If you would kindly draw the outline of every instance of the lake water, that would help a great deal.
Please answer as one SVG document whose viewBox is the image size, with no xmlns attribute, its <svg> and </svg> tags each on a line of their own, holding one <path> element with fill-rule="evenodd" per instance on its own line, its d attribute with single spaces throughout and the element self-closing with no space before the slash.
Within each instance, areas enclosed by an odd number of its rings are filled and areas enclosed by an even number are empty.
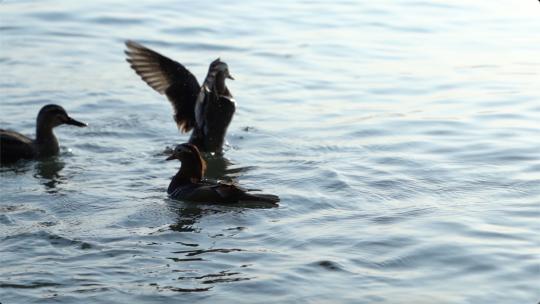
<svg viewBox="0 0 540 304">
<path fill-rule="evenodd" d="M 36 114 L 43 104 L 59 103 L 75 118 L 89 123 L 89 128 L 57 127 L 62 152 L 57 158 L 0 168 L 0 303 L 26 303 L 539 303 L 540 295 L 540 4 L 534 0 L 508 1 L 256 1 L 20 1 L 0 1 L 0 127 L 14 129 L 33 136 Z M 210 175 L 237 181 L 243 185 L 281 196 L 279 208 L 191 204 L 168 199 L 165 190 L 180 164 L 165 161 L 164 149 L 187 140 L 176 128 L 169 103 L 139 79 L 124 60 L 124 41 L 132 38 L 184 64 L 202 81 L 210 62 L 218 56 L 228 63 L 235 80 L 228 84 L 237 101 L 237 112 L 228 131 L 225 158 L 212 160 Z"/>
</svg>

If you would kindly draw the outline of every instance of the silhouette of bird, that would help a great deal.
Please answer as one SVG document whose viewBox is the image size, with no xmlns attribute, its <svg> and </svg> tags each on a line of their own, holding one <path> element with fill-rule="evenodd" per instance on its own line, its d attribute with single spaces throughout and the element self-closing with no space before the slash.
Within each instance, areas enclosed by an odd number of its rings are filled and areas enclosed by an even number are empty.
<svg viewBox="0 0 540 304">
<path fill-rule="evenodd" d="M 5 163 L 14 162 L 20 159 L 29 159 L 46 157 L 58 154 L 59 150 L 59 146 L 58 141 L 53 131 L 55 127 L 65 124 L 81 127 L 85 127 L 88 125 L 70 117 L 64 109 L 58 105 L 50 104 L 43 107 L 38 113 L 36 127 L 36 139 L 34 140 L 17 132 L 8 130 L 0 129 L 0 162 Z"/>
<path fill-rule="evenodd" d="M 193 144 L 185 143 L 177 146 L 167 160 L 177 159 L 181 161 L 181 166 L 176 175 L 172 178 L 167 191 L 170 197 L 174 199 L 184 200 L 197 202 L 220 203 L 255 202 L 277 204 L 279 201 L 279 197 L 275 195 L 265 194 L 253 194 L 247 192 L 252 191 L 231 183 L 213 182 L 204 180 L 204 174 L 206 167 L 205 161 L 203 160 L 197 147 Z"/>
<path fill-rule="evenodd" d="M 225 79 L 235 79 L 230 75 L 228 65 L 218 58 L 211 63 L 206 77 L 201 87 L 195 76 L 181 64 L 162 55 L 134 41 L 127 41 L 125 53 L 132 69 L 152 88 L 159 93 L 165 95 L 172 104 L 174 111 L 174 118 L 178 127 L 181 132 L 188 132 L 193 129 L 188 142 L 194 144 L 203 152 L 222 153 L 226 132 L 236 109 L 235 101 L 226 85 Z"/>
</svg>

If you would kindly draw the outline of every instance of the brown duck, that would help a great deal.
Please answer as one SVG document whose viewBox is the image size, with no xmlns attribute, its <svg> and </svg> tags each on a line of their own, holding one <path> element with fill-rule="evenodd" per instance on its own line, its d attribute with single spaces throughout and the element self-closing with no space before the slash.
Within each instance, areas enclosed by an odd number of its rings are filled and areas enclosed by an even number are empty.
<svg viewBox="0 0 540 304">
<path fill-rule="evenodd" d="M 247 192 L 251 190 L 244 189 L 236 185 L 220 182 L 216 183 L 209 181 L 203 179 L 206 167 L 205 162 L 202 158 L 198 149 L 195 145 L 187 143 L 177 145 L 172 154 L 167 160 L 177 159 L 181 161 L 181 167 L 177 174 L 172 178 L 167 191 L 170 197 L 174 199 L 210 203 L 226 203 L 249 202 L 258 202 L 275 204 L 279 202 L 279 197 L 274 195 L 264 194 L 252 194 Z"/>
<path fill-rule="evenodd" d="M 76 120 L 70 117 L 64 109 L 58 105 L 50 104 L 43 107 L 38 114 L 36 126 L 36 139 L 34 140 L 17 132 L 8 130 L 0 129 L 0 162 L 5 163 L 14 162 L 20 159 L 30 159 L 39 158 L 57 155 L 59 151 L 59 146 L 58 141 L 52 130 L 56 127 L 65 124 L 81 127 L 87 126 L 87 124 Z"/>
<path fill-rule="evenodd" d="M 197 146 L 200 151 L 222 154 L 225 135 L 235 111 L 235 101 L 225 83 L 226 78 L 234 79 L 230 74 L 227 64 L 218 58 L 211 63 L 206 77 L 201 87 L 195 76 L 181 64 L 162 55 L 138 43 L 131 41 L 127 41 L 126 59 L 134 71 L 151 87 L 160 94 L 165 94 L 175 110 L 174 118 L 180 131 L 187 132 L 194 129 L 188 142 Z"/>
</svg>

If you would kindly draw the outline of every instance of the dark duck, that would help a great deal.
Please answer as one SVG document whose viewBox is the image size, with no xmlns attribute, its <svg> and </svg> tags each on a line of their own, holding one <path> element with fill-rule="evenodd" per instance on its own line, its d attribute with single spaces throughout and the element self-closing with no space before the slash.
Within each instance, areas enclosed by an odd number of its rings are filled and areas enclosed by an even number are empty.
<svg viewBox="0 0 540 304">
<path fill-rule="evenodd" d="M 0 129 L 0 163 L 7 163 L 14 162 L 20 159 L 27 159 L 42 158 L 57 155 L 59 151 L 59 146 L 58 141 L 52 130 L 56 127 L 65 124 L 83 127 L 88 125 L 70 117 L 62 106 L 50 104 L 43 107 L 38 113 L 36 127 L 36 139 L 34 140 L 17 132 L 8 130 Z"/>
<path fill-rule="evenodd" d="M 172 178 L 167 191 L 170 197 L 174 199 L 207 203 L 231 203 L 256 202 L 276 204 L 280 201 L 278 196 L 267 194 L 252 194 L 247 191 L 254 191 L 245 189 L 231 183 L 213 182 L 204 179 L 204 175 L 206 167 L 205 161 L 203 160 L 197 147 L 193 144 L 185 143 L 177 146 L 167 160 L 177 159 L 181 161 L 181 167 L 177 174 Z"/>
<path fill-rule="evenodd" d="M 133 70 L 152 88 L 159 93 L 165 95 L 171 103 L 174 109 L 174 118 L 178 127 L 181 132 L 188 132 L 193 129 L 188 142 L 197 146 L 200 151 L 205 152 L 222 154 L 226 132 L 235 111 L 235 101 L 225 83 L 226 78 L 234 79 L 230 74 L 227 64 L 218 58 L 211 63 L 206 77 L 201 87 L 195 76 L 181 64 L 162 55 L 138 43 L 131 41 L 127 41 L 126 59 L 130 64 Z"/>
</svg>

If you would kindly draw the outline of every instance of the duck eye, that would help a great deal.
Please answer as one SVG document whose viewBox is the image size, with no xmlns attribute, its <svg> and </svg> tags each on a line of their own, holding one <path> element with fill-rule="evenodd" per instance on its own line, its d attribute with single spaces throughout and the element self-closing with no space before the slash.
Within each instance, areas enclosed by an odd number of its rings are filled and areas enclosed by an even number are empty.
<svg viewBox="0 0 540 304">
<path fill-rule="evenodd" d="M 68 123 L 70 120 L 69 116 L 65 113 L 61 113 L 57 115 L 57 118 L 63 123 Z"/>
</svg>

